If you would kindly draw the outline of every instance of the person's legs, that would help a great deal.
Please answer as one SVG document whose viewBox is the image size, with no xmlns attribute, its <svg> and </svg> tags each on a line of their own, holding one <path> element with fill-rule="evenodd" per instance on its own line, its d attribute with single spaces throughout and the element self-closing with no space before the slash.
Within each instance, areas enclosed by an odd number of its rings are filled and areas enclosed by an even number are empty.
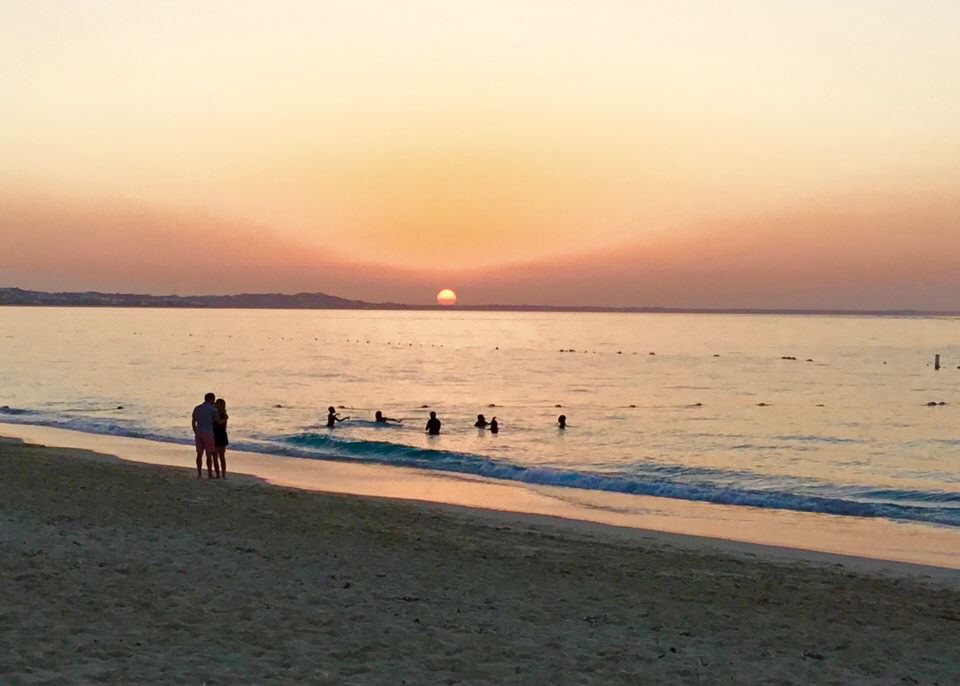
<svg viewBox="0 0 960 686">
<path fill-rule="evenodd" d="M 202 479 L 202 458 L 204 450 L 203 444 L 198 434 L 195 438 L 196 451 L 196 455 L 197 477 Z"/>
<path fill-rule="evenodd" d="M 226 478 L 226 469 L 225 456 L 226 446 L 217 446 L 217 456 L 219 459 L 219 467 L 221 475 L 221 478 Z"/>
<path fill-rule="evenodd" d="M 213 434 L 199 433 L 197 435 L 198 459 L 198 472 L 200 471 L 201 463 L 201 456 L 202 452 L 206 452 L 207 460 L 207 466 L 208 478 L 212 478 L 216 449 Z M 217 465 L 217 473 L 219 478 L 219 465 Z"/>
<path fill-rule="evenodd" d="M 215 449 L 213 450 L 207 450 L 207 464 L 208 478 L 216 478 L 220 479 L 220 472 L 218 460 Z M 216 477 L 214 477 L 211 473 L 211 468 L 213 468 Z"/>
</svg>

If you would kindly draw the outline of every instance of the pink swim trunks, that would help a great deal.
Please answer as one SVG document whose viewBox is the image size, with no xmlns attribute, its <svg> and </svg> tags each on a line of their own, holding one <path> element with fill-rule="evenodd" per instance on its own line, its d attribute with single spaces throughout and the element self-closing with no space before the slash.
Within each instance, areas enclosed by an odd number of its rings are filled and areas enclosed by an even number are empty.
<svg viewBox="0 0 960 686">
<path fill-rule="evenodd" d="M 212 454 L 216 452 L 215 441 L 213 433 L 200 432 L 196 432 L 195 437 L 195 443 L 198 450 L 204 450 L 209 453 Z"/>
</svg>

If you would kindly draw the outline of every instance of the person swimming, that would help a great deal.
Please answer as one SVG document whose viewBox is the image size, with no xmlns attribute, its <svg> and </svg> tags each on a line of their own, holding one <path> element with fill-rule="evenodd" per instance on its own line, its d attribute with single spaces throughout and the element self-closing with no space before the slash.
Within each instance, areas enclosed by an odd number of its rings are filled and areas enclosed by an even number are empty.
<svg viewBox="0 0 960 686">
<path fill-rule="evenodd" d="M 425 430 L 429 435 L 440 435 L 441 421 L 437 419 L 435 410 L 429 413 L 430 417 L 426 423 Z"/>
<path fill-rule="evenodd" d="M 566 416 L 561 414 L 558 418 L 558 428 L 561 429 L 565 429 L 566 427 Z"/>
<path fill-rule="evenodd" d="M 350 418 L 348 417 L 340 417 L 333 406 L 329 406 L 328 409 L 327 424 L 325 425 L 329 428 L 333 428 L 338 422 L 340 422 Z"/>
<path fill-rule="evenodd" d="M 474 425 L 476 428 L 483 429 L 487 427 L 489 423 L 485 419 L 484 414 L 477 414 L 477 420 Z"/>
<path fill-rule="evenodd" d="M 375 423 L 381 424 L 385 424 L 391 422 L 395 422 L 399 423 L 403 420 L 384 416 L 380 410 L 375 411 Z"/>
<path fill-rule="evenodd" d="M 489 423 L 489 429 L 491 433 L 497 434 L 499 431 L 499 425 L 497 421 L 496 417 L 493 417 Z"/>
</svg>

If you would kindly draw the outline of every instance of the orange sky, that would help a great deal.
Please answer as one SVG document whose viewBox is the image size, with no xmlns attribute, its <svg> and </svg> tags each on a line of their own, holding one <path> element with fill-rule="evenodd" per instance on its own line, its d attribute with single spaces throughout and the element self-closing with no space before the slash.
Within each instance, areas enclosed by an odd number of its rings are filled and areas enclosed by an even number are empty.
<svg viewBox="0 0 960 686">
<path fill-rule="evenodd" d="M 532 2 L 191 2 L 141 3 L 36 0 L 0 8 L 0 150 L 0 285 L 47 289 L 196 293 L 322 291 L 350 298 L 429 303 L 440 286 L 454 286 L 464 303 L 960 309 L 960 291 L 950 255 L 960 254 L 960 79 L 960 5 L 946 3 L 734 1 L 730 3 Z"/>
</svg>

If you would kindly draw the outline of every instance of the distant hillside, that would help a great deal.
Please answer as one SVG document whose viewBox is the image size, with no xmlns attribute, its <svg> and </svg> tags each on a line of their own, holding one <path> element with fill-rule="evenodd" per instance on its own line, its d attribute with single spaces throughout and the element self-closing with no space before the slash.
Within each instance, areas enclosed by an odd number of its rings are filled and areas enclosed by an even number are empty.
<svg viewBox="0 0 960 686">
<path fill-rule="evenodd" d="M 161 296 L 138 294 L 87 292 L 53 292 L 34 291 L 15 288 L 0 288 L 0 306 L 120 307 L 219 308 L 273 309 L 367 309 L 390 310 L 425 310 L 448 309 L 437 305 L 413 305 L 393 303 L 374 303 L 358 300 L 351 300 L 321 293 L 282 294 L 278 293 L 225 295 Z M 449 309 L 473 311 L 604 312 L 752 314 L 916 316 L 960 316 L 960 312 L 905 310 L 755 309 L 745 308 L 712 309 L 700 308 L 516 305 L 456 305 Z"/>
<path fill-rule="evenodd" d="M 58 292 L 54 293 L 13 288 L 0 288 L 0 305 L 60 306 L 125 307 L 231 308 L 302 309 L 357 309 L 390 306 L 386 305 L 375 305 L 361 301 L 346 299 L 321 293 L 277 294 L 255 294 L 186 296 L 166 295 L 161 296 L 137 294 L 88 292 Z"/>
</svg>

